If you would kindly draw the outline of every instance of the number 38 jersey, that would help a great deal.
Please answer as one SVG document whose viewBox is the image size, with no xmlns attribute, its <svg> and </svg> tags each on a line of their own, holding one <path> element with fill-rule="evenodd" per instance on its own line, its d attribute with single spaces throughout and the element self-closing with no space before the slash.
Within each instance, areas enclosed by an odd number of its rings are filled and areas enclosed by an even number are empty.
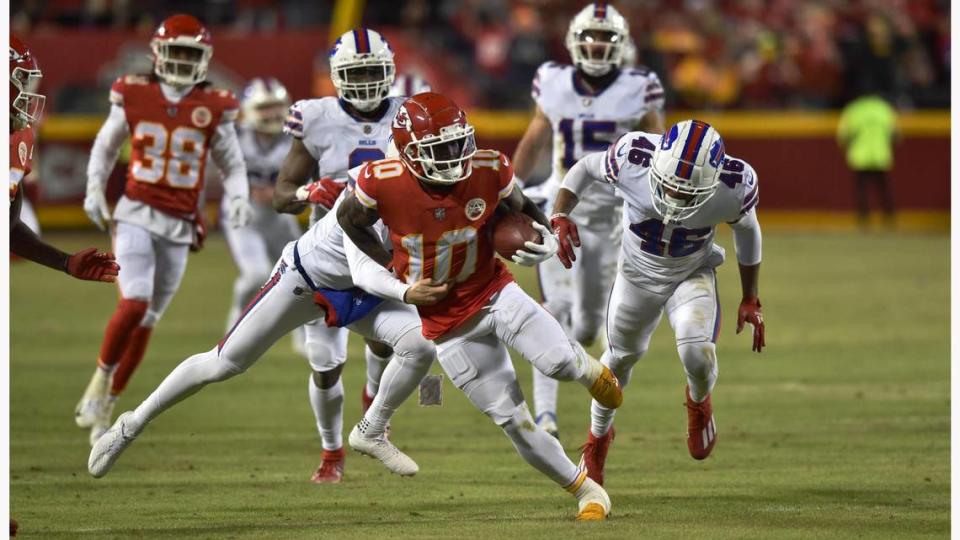
<svg viewBox="0 0 960 540">
<path fill-rule="evenodd" d="M 302 141 L 308 152 L 318 161 L 319 178 L 328 177 L 345 183 L 348 179 L 347 171 L 364 163 L 385 158 L 391 139 L 391 123 L 398 109 L 406 98 L 386 98 L 372 119 L 355 115 L 336 97 L 326 97 L 298 101 L 291 106 L 284 128 L 285 132 Z M 311 223 L 316 222 L 325 211 L 316 206 L 311 214 Z"/>
<path fill-rule="evenodd" d="M 449 295 L 436 305 L 418 307 L 423 324 L 423 335 L 429 339 L 438 338 L 463 323 L 488 303 L 490 298 L 514 279 L 505 266 L 495 255 L 491 235 L 492 218 L 500 200 L 508 196 L 514 187 L 512 166 L 505 156 L 493 150 L 479 150 L 473 158 L 471 176 L 441 192 L 428 192 L 397 158 L 368 163 L 360 173 L 355 194 L 358 201 L 365 206 L 377 210 L 383 223 L 388 228 L 393 248 L 393 269 L 407 284 L 430 276 L 437 282 L 455 282 Z"/>
<path fill-rule="evenodd" d="M 617 192 L 625 201 L 624 229 L 619 271 L 636 286 L 665 295 L 698 268 L 723 264 L 725 250 L 713 243 L 717 224 L 724 222 L 735 224 L 754 211 L 759 199 L 757 175 L 747 162 L 728 155 L 724 157 L 720 173 L 718 190 L 695 214 L 679 223 L 664 223 L 664 218 L 653 206 L 649 173 L 654 150 L 662 141 L 662 136 L 633 131 L 623 136 L 605 152 L 592 154 L 584 158 L 589 175 L 615 187 Z M 669 144 L 683 144 L 672 140 Z"/>
<path fill-rule="evenodd" d="M 557 190 L 567 170 L 585 155 L 604 150 L 620 136 L 636 128 L 637 123 L 650 111 L 663 111 L 664 92 L 656 73 L 647 69 L 625 68 L 609 86 L 598 92 L 592 92 L 582 81 L 578 72 L 573 66 L 547 62 L 539 68 L 532 85 L 532 96 L 539 108 L 550 120 L 553 130 L 551 185 L 547 186 L 550 197 Z M 615 213 L 610 210 L 619 207 L 621 203 L 610 186 L 595 183 L 583 195 L 579 204 L 577 222 L 583 225 L 595 220 L 609 224 Z"/>
<path fill-rule="evenodd" d="M 212 140 L 219 124 L 232 122 L 238 114 L 239 102 L 231 92 L 203 84 L 197 85 L 176 103 L 169 102 L 163 94 L 158 81 L 151 77 L 139 75 L 127 75 L 116 80 L 111 87 L 110 102 L 123 108 L 131 139 L 131 154 L 124 194 L 127 198 L 144 203 L 164 213 L 187 220 L 192 220 L 198 205 L 199 195 L 203 189 L 206 163 Z"/>
</svg>

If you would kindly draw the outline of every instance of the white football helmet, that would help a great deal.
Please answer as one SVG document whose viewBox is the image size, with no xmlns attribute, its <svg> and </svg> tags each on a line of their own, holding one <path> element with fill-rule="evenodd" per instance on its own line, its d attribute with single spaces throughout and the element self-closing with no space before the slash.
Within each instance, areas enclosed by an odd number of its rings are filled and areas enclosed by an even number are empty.
<svg viewBox="0 0 960 540">
<path fill-rule="evenodd" d="M 601 76 L 622 65 L 629 35 L 629 28 L 626 20 L 612 5 L 599 1 L 587 5 L 572 19 L 566 37 L 565 44 L 576 67 L 591 76 Z"/>
<path fill-rule="evenodd" d="M 365 112 L 372 111 L 387 97 L 395 77 L 394 54 L 387 42 L 378 32 L 362 27 L 344 33 L 338 38 L 330 52 L 329 60 L 332 81 L 340 98 L 359 110 Z"/>
<path fill-rule="evenodd" d="M 724 143 L 719 133 L 707 123 L 697 120 L 685 120 L 672 126 L 664 133 L 661 143 L 654 152 L 649 177 L 652 201 L 655 209 L 664 217 L 664 221 L 677 223 L 694 215 L 717 191 L 719 184 L 718 177 L 725 155 Z"/>
<path fill-rule="evenodd" d="M 397 75 L 391 87 L 389 94 L 390 97 L 410 97 L 417 94 L 432 91 L 430 84 L 423 78 L 414 74 L 402 73 Z"/>
<path fill-rule="evenodd" d="M 285 87 L 277 80 L 271 77 L 264 78 L 254 78 L 244 88 L 241 99 L 242 122 L 246 126 L 258 132 L 274 135 L 280 133 L 290 104 L 290 97 Z"/>
</svg>

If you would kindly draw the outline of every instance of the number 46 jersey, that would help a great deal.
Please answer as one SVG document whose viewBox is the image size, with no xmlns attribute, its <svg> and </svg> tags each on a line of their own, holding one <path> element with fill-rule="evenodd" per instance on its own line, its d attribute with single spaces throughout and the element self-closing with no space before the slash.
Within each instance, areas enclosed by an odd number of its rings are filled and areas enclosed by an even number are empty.
<svg viewBox="0 0 960 540">
<path fill-rule="evenodd" d="M 611 184 L 625 201 L 624 229 L 619 271 L 636 286 L 660 294 L 668 294 L 694 271 L 704 266 L 717 267 L 724 261 L 724 249 L 713 243 L 717 224 L 724 222 L 734 225 L 753 217 L 759 198 L 757 175 L 747 162 L 725 154 L 722 145 L 711 155 L 723 160 L 719 176 L 718 190 L 695 214 L 679 223 L 664 223 L 664 218 L 653 206 L 650 176 L 652 157 L 657 145 L 684 144 L 675 140 L 663 141 L 663 136 L 633 131 L 623 136 L 605 152 L 592 154 L 583 159 L 588 173 L 593 178 Z"/>
</svg>

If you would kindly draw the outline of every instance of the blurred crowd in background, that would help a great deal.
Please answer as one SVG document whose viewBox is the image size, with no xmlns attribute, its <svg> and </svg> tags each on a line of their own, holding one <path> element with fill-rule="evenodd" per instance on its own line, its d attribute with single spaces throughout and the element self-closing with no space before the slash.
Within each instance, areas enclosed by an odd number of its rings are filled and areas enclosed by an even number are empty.
<svg viewBox="0 0 960 540">
<path fill-rule="evenodd" d="M 657 71 L 667 88 L 668 108 L 726 109 L 731 108 L 836 108 L 862 93 L 880 93 L 901 108 L 949 108 L 950 34 L 949 1 L 943 0 L 632 0 L 612 3 L 627 17 L 638 51 L 638 63 Z M 547 60 L 569 61 L 562 42 L 571 17 L 588 2 L 567 0 L 368 0 L 363 13 L 363 23 L 374 28 L 394 28 L 421 62 L 442 66 L 443 80 L 463 84 L 475 107 L 524 109 L 530 107 L 529 86 L 537 65 Z M 168 14 L 184 10 L 200 17 L 216 34 L 321 29 L 330 23 L 334 1 L 256 0 L 14 0 L 12 30 L 21 34 L 66 27 L 139 29 L 149 36 L 158 21 Z"/>
</svg>

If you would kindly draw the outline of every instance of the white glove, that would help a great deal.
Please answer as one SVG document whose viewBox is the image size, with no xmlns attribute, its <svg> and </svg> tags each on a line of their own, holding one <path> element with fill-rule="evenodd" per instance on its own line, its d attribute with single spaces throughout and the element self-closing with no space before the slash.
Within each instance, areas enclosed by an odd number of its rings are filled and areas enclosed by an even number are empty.
<svg viewBox="0 0 960 540">
<path fill-rule="evenodd" d="M 107 226 L 111 220 L 111 215 L 104 192 L 102 190 L 94 189 L 88 191 L 84 200 L 83 207 L 90 220 L 102 231 L 105 231 Z"/>
<path fill-rule="evenodd" d="M 248 200 L 242 197 L 233 197 L 227 201 L 227 223 L 232 228 L 239 228 L 248 224 L 252 214 L 252 208 Z"/>
<path fill-rule="evenodd" d="M 542 243 L 538 244 L 530 241 L 525 242 L 525 250 L 517 250 L 511 259 L 516 263 L 525 266 L 533 266 L 547 260 L 557 253 L 558 247 L 558 241 L 555 235 L 547 228 L 537 222 L 533 222 L 532 227 L 541 233 Z"/>
</svg>

